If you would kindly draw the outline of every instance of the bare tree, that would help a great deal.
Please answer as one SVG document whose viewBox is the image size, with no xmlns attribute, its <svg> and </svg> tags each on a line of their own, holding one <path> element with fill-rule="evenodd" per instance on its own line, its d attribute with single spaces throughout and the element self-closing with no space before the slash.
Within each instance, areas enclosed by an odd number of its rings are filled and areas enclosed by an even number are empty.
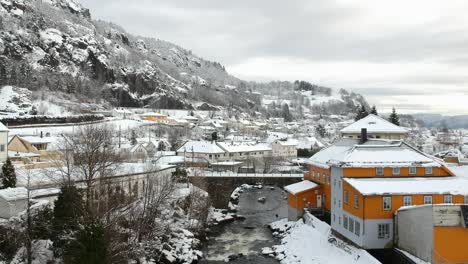
<svg viewBox="0 0 468 264">
<path fill-rule="evenodd" d="M 91 203 L 93 188 L 98 182 L 98 178 L 106 178 L 113 175 L 118 167 L 120 162 L 120 158 L 112 142 L 112 131 L 109 126 L 99 125 L 81 126 L 76 132 L 67 138 L 65 147 L 67 151 L 66 157 L 69 163 L 69 158 L 73 158 L 73 165 L 76 175 L 76 181 L 83 183 L 84 187 L 86 201 L 85 202 L 86 209 L 91 213 Z"/>
</svg>

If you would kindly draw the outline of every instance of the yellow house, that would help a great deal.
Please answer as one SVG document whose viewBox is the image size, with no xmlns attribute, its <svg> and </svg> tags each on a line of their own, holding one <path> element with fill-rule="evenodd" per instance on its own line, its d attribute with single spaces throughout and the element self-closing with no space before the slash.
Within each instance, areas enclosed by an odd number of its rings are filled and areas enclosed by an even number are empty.
<svg viewBox="0 0 468 264">
<path fill-rule="evenodd" d="M 140 116 L 142 120 L 152 121 L 154 122 L 165 123 L 169 123 L 168 116 L 163 114 L 151 112 L 149 113 L 141 114 Z"/>
</svg>

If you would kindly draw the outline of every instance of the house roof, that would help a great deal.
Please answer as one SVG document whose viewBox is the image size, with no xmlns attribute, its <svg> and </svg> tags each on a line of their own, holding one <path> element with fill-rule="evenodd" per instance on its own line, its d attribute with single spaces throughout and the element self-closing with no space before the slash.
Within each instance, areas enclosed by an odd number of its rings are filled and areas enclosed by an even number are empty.
<svg viewBox="0 0 468 264">
<path fill-rule="evenodd" d="M 407 177 L 403 178 L 344 178 L 344 181 L 350 184 L 354 188 L 362 194 L 366 196 L 373 195 L 398 194 L 441 194 L 464 195 L 468 195 L 468 178 L 458 177 Z"/>
<path fill-rule="evenodd" d="M 8 132 L 9 130 L 4 124 L 0 122 L 0 132 Z"/>
<path fill-rule="evenodd" d="M 251 143 L 245 142 L 217 142 L 218 146 L 225 150 L 227 152 L 233 153 L 240 152 L 244 152 L 265 151 L 272 151 L 271 147 L 266 144 L 262 143 L 258 143 L 252 142 Z"/>
<path fill-rule="evenodd" d="M 442 162 L 435 158 L 425 154 L 419 151 L 402 141 L 396 140 L 391 140 L 373 139 L 359 145 L 359 141 L 354 139 L 342 139 L 333 145 L 323 149 L 308 160 L 308 163 L 320 167 L 327 168 L 331 165 L 335 165 L 343 167 L 386 167 L 423 166 L 442 167 Z"/>
<path fill-rule="evenodd" d="M 317 184 L 307 180 L 305 180 L 303 181 L 289 185 L 283 188 L 288 192 L 294 195 L 317 187 L 320 185 L 317 185 Z"/>
<path fill-rule="evenodd" d="M 368 133 L 376 133 L 405 134 L 409 132 L 404 128 L 396 125 L 376 115 L 370 114 L 366 117 L 361 119 L 346 127 L 341 130 L 341 133 L 360 133 L 362 128 L 366 128 Z"/>
<path fill-rule="evenodd" d="M 187 141 L 184 145 L 177 150 L 177 152 L 185 152 L 204 153 L 208 153 L 215 154 L 224 153 L 225 151 L 221 148 L 214 142 L 206 141 Z"/>
</svg>

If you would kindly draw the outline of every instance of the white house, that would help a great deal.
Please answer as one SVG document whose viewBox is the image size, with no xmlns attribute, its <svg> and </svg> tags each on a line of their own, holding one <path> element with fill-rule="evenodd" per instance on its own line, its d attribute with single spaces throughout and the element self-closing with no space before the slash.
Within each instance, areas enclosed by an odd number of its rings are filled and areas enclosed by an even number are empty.
<svg viewBox="0 0 468 264">
<path fill-rule="evenodd" d="M 287 140 L 275 140 L 272 144 L 272 155 L 275 157 L 292 158 L 296 158 L 297 156 L 297 150 L 296 148 L 298 143 L 297 140 L 293 139 L 289 139 Z"/>
<path fill-rule="evenodd" d="M 19 187 L 17 188 L 9 188 L 0 190 L 0 218 L 8 219 L 14 216 L 17 216 L 21 212 L 26 210 L 28 201 L 27 198 L 27 189 L 23 187 Z"/>
<path fill-rule="evenodd" d="M 7 127 L 0 122 L 0 162 L 3 162 L 7 160 L 8 154 L 8 133 L 9 131 Z"/>
<path fill-rule="evenodd" d="M 372 114 L 370 114 L 366 117 L 361 119 L 350 125 L 346 127 L 341 130 L 341 136 L 344 138 L 360 138 L 362 129 L 364 128 L 367 129 L 367 136 L 370 138 L 395 139 L 400 140 L 406 138 L 408 134 L 408 130 L 402 127 L 396 125 L 388 121 L 383 118 Z"/>
</svg>

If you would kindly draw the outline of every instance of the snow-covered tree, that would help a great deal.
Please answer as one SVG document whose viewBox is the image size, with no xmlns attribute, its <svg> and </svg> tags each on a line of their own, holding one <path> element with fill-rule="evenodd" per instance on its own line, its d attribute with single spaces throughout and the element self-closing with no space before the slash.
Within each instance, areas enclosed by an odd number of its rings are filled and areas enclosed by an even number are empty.
<svg viewBox="0 0 468 264">
<path fill-rule="evenodd" d="M 355 121 L 357 121 L 368 116 L 369 114 L 365 106 L 363 105 L 361 105 L 360 109 L 359 107 L 355 118 Z"/>
<path fill-rule="evenodd" d="M 10 159 L 6 159 L 8 160 L 3 164 L 2 169 L 2 180 L 3 188 L 12 188 L 16 187 L 16 176 L 15 169 Z"/>
<path fill-rule="evenodd" d="M 371 109 L 370 114 L 377 115 L 378 115 L 378 113 L 377 109 L 375 105 L 373 105 Z"/>
<path fill-rule="evenodd" d="M 392 112 L 389 117 L 389 121 L 394 124 L 399 126 L 400 124 L 399 117 L 397 113 L 396 114 L 396 110 L 393 106 Z"/>
</svg>

